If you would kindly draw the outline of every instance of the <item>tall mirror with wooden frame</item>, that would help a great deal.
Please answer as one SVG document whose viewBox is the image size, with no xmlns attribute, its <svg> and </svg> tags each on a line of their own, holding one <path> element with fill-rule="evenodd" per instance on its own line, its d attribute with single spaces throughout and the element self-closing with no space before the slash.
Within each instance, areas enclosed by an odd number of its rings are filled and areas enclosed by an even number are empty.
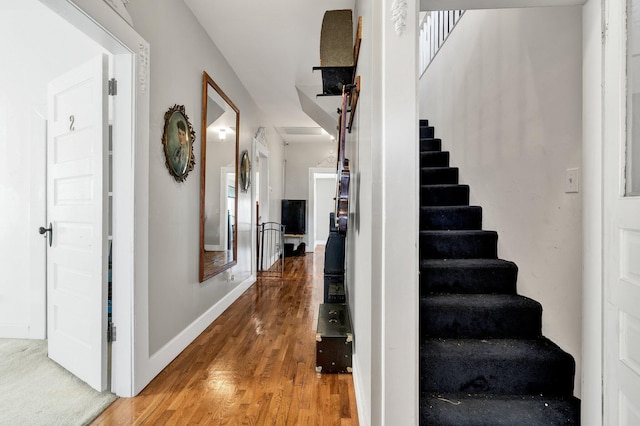
<svg viewBox="0 0 640 426">
<path fill-rule="evenodd" d="M 202 142 L 200 208 L 200 255 L 199 276 L 201 282 L 237 264 L 237 215 L 239 127 L 240 114 L 238 109 L 222 90 L 207 73 L 203 71 L 202 98 L 202 125 L 201 138 Z"/>
</svg>

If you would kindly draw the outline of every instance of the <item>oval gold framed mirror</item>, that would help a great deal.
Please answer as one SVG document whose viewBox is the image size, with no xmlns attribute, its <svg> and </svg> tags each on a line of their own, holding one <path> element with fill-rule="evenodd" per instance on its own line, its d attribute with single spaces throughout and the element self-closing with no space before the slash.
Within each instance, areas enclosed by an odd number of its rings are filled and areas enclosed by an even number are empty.
<svg viewBox="0 0 640 426">
<path fill-rule="evenodd" d="M 199 273 L 200 283 L 228 269 L 237 263 L 237 207 L 239 131 L 240 115 L 239 110 L 229 98 L 207 73 L 203 71 L 202 92 L 202 139 L 200 206 L 200 254 Z"/>
</svg>

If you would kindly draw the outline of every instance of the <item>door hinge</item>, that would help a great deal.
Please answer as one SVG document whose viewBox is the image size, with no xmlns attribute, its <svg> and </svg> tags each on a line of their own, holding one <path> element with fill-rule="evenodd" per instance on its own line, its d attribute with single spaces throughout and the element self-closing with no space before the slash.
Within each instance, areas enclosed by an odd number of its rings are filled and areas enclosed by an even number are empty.
<svg viewBox="0 0 640 426">
<path fill-rule="evenodd" d="M 112 342 L 116 341 L 116 327 L 113 323 L 109 323 L 108 325 L 108 329 L 107 334 L 108 342 Z"/>
<path fill-rule="evenodd" d="M 113 78 L 108 81 L 108 93 L 110 96 L 114 96 L 117 95 L 117 80 L 114 78 Z"/>
</svg>

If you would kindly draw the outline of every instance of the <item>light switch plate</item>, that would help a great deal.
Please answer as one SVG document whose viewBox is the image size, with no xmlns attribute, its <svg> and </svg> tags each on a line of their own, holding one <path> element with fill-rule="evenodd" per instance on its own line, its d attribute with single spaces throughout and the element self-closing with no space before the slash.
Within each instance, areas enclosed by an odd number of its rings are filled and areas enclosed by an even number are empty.
<svg viewBox="0 0 640 426">
<path fill-rule="evenodd" d="M 566 169 L 565 180 L 565 193 L 578 193 L 580 188 L 579 175 L 579 168 Z"/>
</svg>

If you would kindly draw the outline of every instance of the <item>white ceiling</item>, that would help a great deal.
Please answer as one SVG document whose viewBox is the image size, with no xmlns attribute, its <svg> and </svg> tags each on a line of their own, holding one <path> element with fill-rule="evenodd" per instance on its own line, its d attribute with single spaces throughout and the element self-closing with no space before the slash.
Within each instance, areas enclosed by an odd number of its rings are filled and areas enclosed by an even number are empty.
<svg viewBox="0 0 640 426">
<path fill-rule="evenodd" d="M 223 1 L 219 0 L 184 0 L 236 73 L 272 125 L 278 130 L 285 142 L 331 141 L 329 136 L 320 132 L 320 126 L 302 111 L 296 86 L 317 86 L 317 93 L 321 93 L 321 75 L 319 71 L 313 72 L 312 68 L 319 65 L 319 50 L 321 25 L 325 10 L 353 9 L 355 0 L 270 0 L 266 1 L 244 0 Z M 336 105 L 340 102 L 337 96 Z"/>
<path fill-rule="evenodd" d="M 321 132 L 320 125 L 303 112 L 296 86 L 308 95 L 322 92 L 321 75 L 319 71 L 313 72 L 312 67 L 319 65 L 319 51 L 321 24 L 325 11 L 339 9 L 354 9 L 355 0 L 272 0 L 265 1 L 246 0 L 183 0 L 190 9 L 225 57 L 257 104 L 286 143 L 331 141 L 330 136 Z M 485 8 L 522 7 L 583 4 L 585 0 L 420 0 L 420 10 L 466 8 L 470 9 Z M 313 100 L 322 105 L 325 112 L 333 109 L 325 107 L 330 99 L 318 98 Z M 339 107 L 339 97 L 334 103 Z M 327 121 L 322 125 L 327 129 Z"/>
</svg>

